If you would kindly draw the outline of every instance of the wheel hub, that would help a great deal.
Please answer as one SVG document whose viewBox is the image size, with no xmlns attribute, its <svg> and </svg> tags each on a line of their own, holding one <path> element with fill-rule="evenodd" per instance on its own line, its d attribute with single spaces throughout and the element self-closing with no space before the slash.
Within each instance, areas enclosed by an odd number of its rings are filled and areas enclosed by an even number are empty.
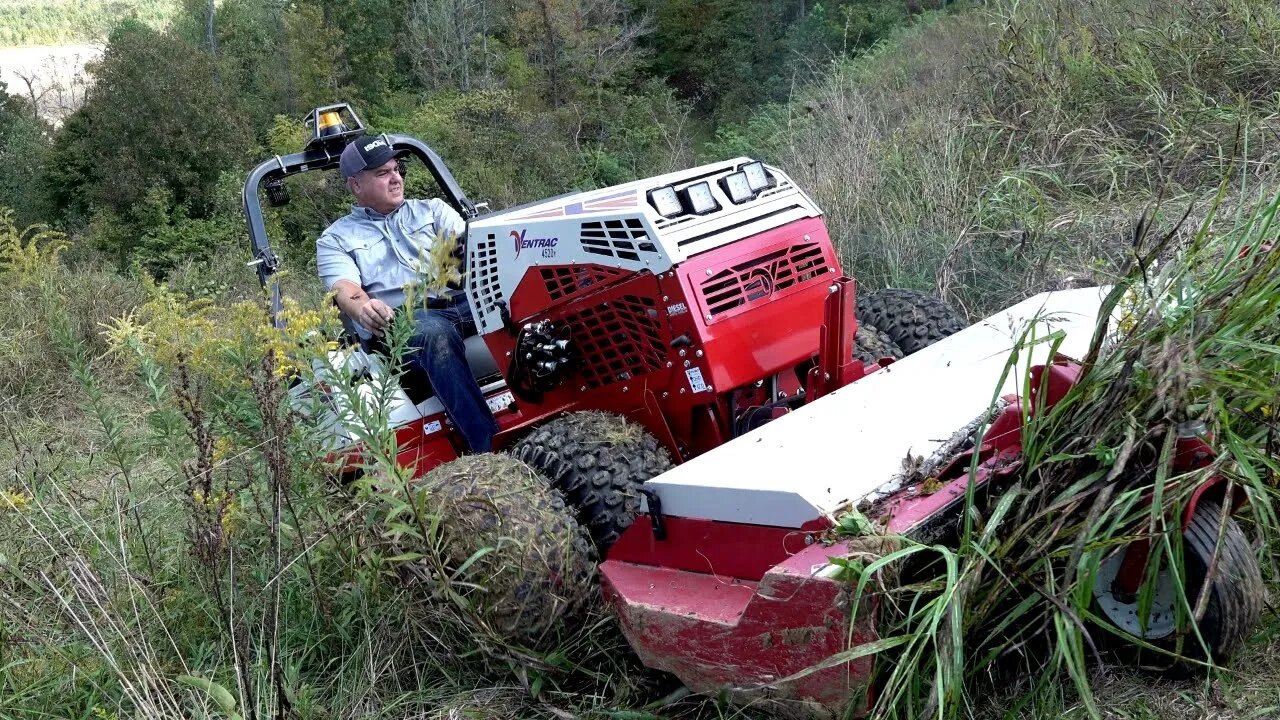
<svg viewBox="0 0 1280 720">
<path fill-rule="evenodd" d="M 1140 594 L 1127 593 L 1119 591 L 1118 575 L 1122 567 L 1125 555 L 1124 548 L 1109 555 L 1100 565 L 1093 589 L 1094 598 L 1104 615 L 1120 629 L 1135 636 L 1149 640 L 1167 637 L 1176 630 L 1176 606 L 1177 595 L 1172 575 L 1166 569 L 1161 571 L 1155 579 L 1154 592 L 1145 622 L 1140 613 Z"/>
</svg>

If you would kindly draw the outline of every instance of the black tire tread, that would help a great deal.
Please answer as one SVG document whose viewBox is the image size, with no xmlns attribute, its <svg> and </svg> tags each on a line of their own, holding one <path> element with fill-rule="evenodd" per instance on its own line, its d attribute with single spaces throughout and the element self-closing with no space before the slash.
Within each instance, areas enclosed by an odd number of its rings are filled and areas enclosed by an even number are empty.
<svg viewBox="0 0 1280 720">
<path fill-rule="evenodd" d="M 888 357 L 900 360 L 903 356 L 903 351 L 888 334 L 880 330 L 868 322 L 859 322 L 855 336 L 854 357 L 861 361 L 866 365 L 876 365 L 881 358 Z"/>
<path fill-rule="evenodd" d="M 611 413 L 588 411 L 563 415 L 539 427 L 512 447 L 510 454 L 542 473 L 577 512 L 579 524 L 587 529 L 603 557 L 604 553 L 632 523 L 639 509 L 641 484 L 672 467 L 669 455 L 652 435 L 639 426 Z"/>
<path fill-rule="evenodd" d="M 857 315 L 860 322 L 872 325 L 885 333 L 892 339 L 905 355 L 910 355 L 930 345 L 963 329 L 967 325 L 957 312 L 943 301 L 924 292 L 908 289 L 890 288 L 859 295 L 857 299 Z"/>
<path fill-rule="evenodd" d="M 1166 651 L 1181 653 L 1181 658 L 1140 647 L 1106 633 L 1100 635 L 1119 662 L 1159 672 L 1172 678 L 1187 678 L 1203 672 L 1202 660 L 1223 665 L 1237 652 L 1253 632 L 1261 615 L 1265 588 L 1253 549 L 1236 521 L 1228 516 L 1205 612 L 1199 623 L 1199 638 L 1190 628 L 1159 638 L 1150 638 L 1147 642 Z M 1218 520 L 1222 505 L 1214 501 L 1200 501 L 1183 535 L 1182 556 L 1185 570 L 1184 587 L 1188 604 L 1194 609 L 1217 543 Z M 1209 649 L 1206 654 L 1201 638 Z"/>
<path fill-rule="evenodd" d="M 1209 648 L 1211 658 L 1218 663 L 1227 661 L 1246 641 L 1260 619 L 1265 591 L 1259 567 L 1250 544 L 1236 521 L 1229 516 L 1226 521 L 1206 610 L 1200 624 L 1200 632 Z M 1205 501 L 1198 505 L 1184 534 L 1184 556 L 1193 552 L 1199 561 L 1187 571 L 1189 601 L 1193 608 L 1218 541 L 1218 522 L 1222 508 L 1219 503 Z M 1184 640 L 1184 652 L 1199 657 L 1203 652 L 1199 639 L 1193 635 Z"/>
<path fill-rule="evenodd" d="M 587 533 L 579 525 L 563 498 L 531 467 L 503 454 L 486 453 L 464 456 L 434 468 L 414 485 L 414 503 L 420 503 L 424 512 L 440 513 L 442 542 L 436 550 L 448 571 L 462 574 L 460 579 L 475 586 L 463 592 L 469 600 L 468 611 L 505 641 L 536 647 L 555 638 L 560 629 L 573 622 L 591 605 L 596 594 L 596 551 Z M 417 567 L 403 566 L 404 576 L 412 581 L 431 580 Z M 477 559 L 475 551 L 488 546 L 494 551 Z M 413 548 L 396 548 L 397 555 Z"/>
</svg>

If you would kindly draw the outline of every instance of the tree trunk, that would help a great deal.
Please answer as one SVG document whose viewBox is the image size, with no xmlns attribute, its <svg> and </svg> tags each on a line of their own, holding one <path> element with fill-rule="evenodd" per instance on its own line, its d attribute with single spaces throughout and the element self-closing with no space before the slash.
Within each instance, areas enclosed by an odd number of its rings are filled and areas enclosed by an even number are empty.
<svg viewBox="0 0 1280 720">
<path fill-rule="evenodd" d="M 273 14 L 273 22 L 277 41 L 281 50 L 278 55 L 281 63 L 282 75 L 284 82 L 284 97 L 286 112 L 291 116 L 297 114 L 297 90 L 291 68 L 292 60 L 288 49 L 289 41 L 285 25 L 284 8 L 277 4 L 272 4 Z"/>
<path fill-rule="evenodd" d="M 216 39 L 214 30 L 215 22 L 215 0 L 207 0 L 206 36 L 210 55 L 216 58 L 217 54 Z"/>
<path fill-rule="evenodd" d="M 465 92 L 470 90 L 469 66 L 470 62 L 468 29 L 465 16 L 469 9 L 466 5 L 466 0 L 455 0 L 453 16 L 456 37 L 461 65 L 461 89 Z"/>
<path fill-rule="evenodd" d="M 489 54 L 488 42 L 490 29 L 489 24 L 489 9 L 487 3 L 482 2 L 480 6 L 480 27 L 482 48 L 483 66 L 483 79 L 484 87 L 491 87 L 493 83 L 491 71 L 491 60 Z"/>
<path fill-rule="evenodd" d="M 548 78 L 553 107 L 559 108 L 562 104 L 561 87 L 561 82 L 559 70 L 559 56 L 558 43 L 551 17 L 551 11 L 547 0 L 538 0 L 545 29 L 545 50 L 548 56 L 547 61 Z"/>
</svg>

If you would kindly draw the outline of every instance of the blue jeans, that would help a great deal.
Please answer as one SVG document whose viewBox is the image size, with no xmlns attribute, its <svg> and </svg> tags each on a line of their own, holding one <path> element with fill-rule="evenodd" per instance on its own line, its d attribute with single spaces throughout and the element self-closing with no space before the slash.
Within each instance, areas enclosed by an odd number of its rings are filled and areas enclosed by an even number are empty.
<svg viewBox="0 0 1280 720">
<path fill-rule="evenodd" d="M 458 293 L 452 302 L 428 309 L 417 307 L 413 310 L 415 328 L 404 357 L 406 369 L 414 368 L 425 372 L 437 397 L 471 449 L 478 453 L 491 452 L 493 436 L 499 431 L 497 423 L 466 360 L 464 337 L 476 332 L 466 293 Z M 382 344 L 375 338 L 375 348 Z"/>
</svg>

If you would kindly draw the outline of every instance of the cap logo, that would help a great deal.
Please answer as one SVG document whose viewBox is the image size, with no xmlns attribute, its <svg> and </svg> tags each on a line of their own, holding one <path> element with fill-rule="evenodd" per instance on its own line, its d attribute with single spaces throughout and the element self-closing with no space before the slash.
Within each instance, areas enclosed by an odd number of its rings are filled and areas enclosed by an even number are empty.
<svg viewBox="0 0 1280 720">
<path fill-rule="evenodd" d="M 373 149 L 377 147 L 386 146 L 386 144 L 382 139 L 378 139 L 364 145 L 362 149 L 366 153 Z"/>
</svg>

